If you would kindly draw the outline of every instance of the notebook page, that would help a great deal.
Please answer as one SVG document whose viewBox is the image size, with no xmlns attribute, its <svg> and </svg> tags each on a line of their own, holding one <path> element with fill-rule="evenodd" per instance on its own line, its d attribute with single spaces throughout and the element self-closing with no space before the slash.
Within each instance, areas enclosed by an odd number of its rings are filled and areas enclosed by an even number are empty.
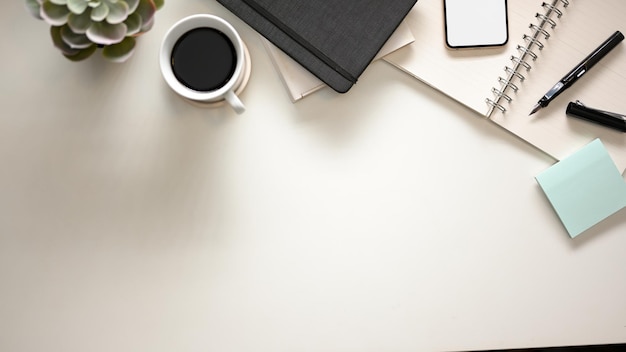
<svg viewBox="0 0 626 352">
<path fill-rule="evenodd" d="M 576 118 L 568 117 L 565 113 L 568 102 L 579 100 L 589 107 L 626 114 L 626 41 L 621 43 L 574 84 L 546 107 L 530 117 L 528 115 L 535 104 L 551 87 L 617 30 L 626 33 L 626 24 L 623 20 L 623 16 L 626 12 L 626 1 L 620 0 L 587 1 L 579 0 L 570 0 L 570 6 L 562 10 L 564 14 L 560 19 L 555 19 L 557 25 L 548 41 L 541 38 L 545 45 L 544 50 L 534 50 L 538 57 L 530 72 L 526 73 L 527 79 L 519 84 L 520 88 L 518 94 L 512 94 L 513 102 L 504 105 L 508 111 L 503 114 L 497 111 L 491 116 L 492 121 L 511 131 L 555 158 L 561 160 L 596 138 L 600 138 L 622 174 L 626 168 L 626 134 Z"/>
<path fill-rule="evenodd" d="M 541 2 L 524 0 L 508 0 L 509 40 L 505 46 L 490 48 L 452 50 L 445 47 L 445 37 L 443 0 L 420 0 L 414 7 L 405 20 L 409 25 L 415 38 L 413 43 L 385 57 L 384 60 L 467 106 L 482 115 L 486 115 L 489 107 L 484 99 L 493 97 L 490 88 L 498 86 L 498 77 L 506 77 L 505 65 L 510 65 L 510 56 L 517 53 L 516 46 L 528 31 L 529 22 L 534 19 L 535 13 L 541 10 Z"/>
</svg>

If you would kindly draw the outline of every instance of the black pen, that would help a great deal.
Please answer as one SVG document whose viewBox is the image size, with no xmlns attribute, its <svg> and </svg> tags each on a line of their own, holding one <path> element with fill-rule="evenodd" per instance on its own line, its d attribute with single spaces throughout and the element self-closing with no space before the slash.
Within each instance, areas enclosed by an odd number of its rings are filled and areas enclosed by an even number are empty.
<svg viewBox="0 0 626 352">
<path fill-rule="evenodd" d="M 568 88 L 583 75 L 618 44 L 624 39 L 624 35 L 619 31 L 617 31 L 612 35 L 603 43 L 571 71 L 567 74 L 543 96 L 535 106 L 529 115 L 533 114 L 542 108 L 547 106 L 553 99 Z"/>
<path fill-rule="evenodd" d="M 601 125 L 623 132 L 626 132 L 626 116 L 621 114 L 606 111 L 592 108 L 583 105 L 579 100 L 575 102 L 570 102 L 567 107 L 566 114 Z"/>
</svg>

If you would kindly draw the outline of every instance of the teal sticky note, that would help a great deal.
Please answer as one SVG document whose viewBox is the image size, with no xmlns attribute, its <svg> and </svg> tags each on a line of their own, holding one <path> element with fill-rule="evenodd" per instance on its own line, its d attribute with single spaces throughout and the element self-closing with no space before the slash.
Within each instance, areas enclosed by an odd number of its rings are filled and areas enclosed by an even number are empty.
<svg viewBox="0 0 626 352">
<path fill-rule="evenodd" d="M 569 234 L 573 238 L 626 206 L 626 183 L 600 140 L 596 139 L 585 147 L 557 163 L 537 176 L 536 179 L 552 205 Z"/>
</svg>

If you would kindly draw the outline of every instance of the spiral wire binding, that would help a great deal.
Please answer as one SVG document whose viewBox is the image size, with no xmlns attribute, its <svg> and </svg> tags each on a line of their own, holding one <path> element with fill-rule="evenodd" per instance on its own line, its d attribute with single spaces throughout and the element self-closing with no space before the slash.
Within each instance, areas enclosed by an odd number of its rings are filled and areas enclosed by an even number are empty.
<svg viewBox="0 0 626 352">
<path fill-rule="evenodd" d="M 542 8 L 546 11 L 543 14 L 537 13 L 535 17 L 539 22 L 538 24 L 530 23 L 529 28 L 532 33 L 523 35 L 523 39 L 526 44 L 525 46 L 518 45 L 515 49 L 519 52 L 518 56 L 512 55 L 510 58 L 512 66 L 505 66 L 506 77 L 497 77 L 501 88 L 492 88 L 494 99 L 487 98 L 486 102 L 489 106 L 487 117 L 491 116 L 495 109 L 499 110 L 503 113 L 507 112 L 503 102 L 505 100 L 509 103 L 513 100 L 508 93 L 508 89 L 516 93 L 519 88 L 514 82 L 516 78 L 520 82 L 525 81 L 525 76 L 521 73 L 522 69 L 530 71 L 532 67 L 528 59 L 534 61 L 539 57 L 533 50 L 535 47 L 542 51 L 545 45 L 541 41 L 541 37 L 547 41 L 550 37 L 550 33 L 545 29 L 548 24 L 552 30 L 558 25 L 552 17 L 554 14 L 559 19 L 564 13 L 557 7 L 561 4 L 564 9 L 569 5 L 569 0 L 553 0 L 549 3 L 543 1 Z"/>
</svg>

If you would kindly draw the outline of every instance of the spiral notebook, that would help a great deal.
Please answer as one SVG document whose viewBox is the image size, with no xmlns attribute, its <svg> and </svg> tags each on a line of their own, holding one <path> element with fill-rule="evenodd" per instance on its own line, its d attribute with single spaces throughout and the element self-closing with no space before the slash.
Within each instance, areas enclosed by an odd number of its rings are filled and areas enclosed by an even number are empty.
<svg viewBox="0 0 626 352">
<path fill-rule="evenodd" d="M 528 116 L 534 105 L 560 79 L 617 30 L 626 32 L 626 0 L 591 1 L 587 0 L 551 0 L 547 1 L 523 0 L 508 0 L 509 42 L 501 48 L 452 50 L 445 48 L 443 2 L 439 0 L 420 0 L 406 18 L 415 38 L 413 43 L 382 59 L 449 96 L 535 146 L 557 160 L 561 160 L 597 138 L 601 139 L 622 174 L 626 168 L 626 134 L 581 120 L 568 117 L 565 112 L 568 102 L 579 100 L 589 106 L 626 115 L 626 43 L 621 43 L 577 82 L 546 107 L 532 116 Z"/>
</svg>

